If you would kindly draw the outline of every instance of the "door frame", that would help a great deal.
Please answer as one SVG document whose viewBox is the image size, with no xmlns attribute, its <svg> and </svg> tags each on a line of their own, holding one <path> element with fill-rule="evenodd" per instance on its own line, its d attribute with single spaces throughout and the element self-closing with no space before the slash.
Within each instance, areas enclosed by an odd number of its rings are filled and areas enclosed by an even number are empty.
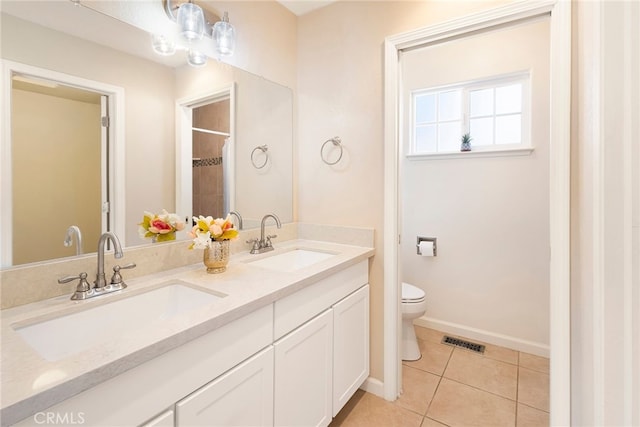
<svg viewBox="0 0 640 427">
<path fill-rule="evenodd" d="M 12 265 L 12 241 L 13 237 L 12 222 L 12 157 L 11 100 L 12 77 L 14 73 L 26 75 L 101 94 L 108 97 L 108 114 L 110 118 L 108 149 L 102 151 L 103 157 L 101 168 L 102 177 L 107 177 L 110 181 L 108 187 L 102 182 L 103 203 L 106 190 L 108 191 L 109 209 L 111 213 L 108 217 L 108 229 L 118 235 L 123 245 L 125 244 L 125 110 L 124 88 L 68 74 L 9 60 L 2 59 L 2 80 L 0 84 L 0 93 L 2 101 L 2 113 L 0 129 L 0 176 L 1 180 L 0 195 L 0 266 L 7 267 Z M 103 212 L 102 230 L 107 226 L 104 222 L 106 217 Z M 112 160 L 107 164 L 104 157 L 105 153 Z"/>
<path fill-rule="evenodd" d="M 399 160 L 402 136 L 400 90 L 400 55 L 402 50 L 445 41 L 479 31 L 510 24 L 538 16 L 549 16 L 551 32 L 550 99 L 550 300 L 550 425 L 570 425 L 570 174 L 571 54 L 571 3 L 566 1 L 544 0 L 533 2 L 518 2 L 385 38 L 384 47 L 385 62 L 384 103 L 384 154 L 385 158 L 384 211 L 384 386 L 383 391 L 385 399 L 394 400 L 399 396 L 401 376 L 401 364 L 400 349 L 401 329 L 399 258 L 400 203 Z"/>
</svg>

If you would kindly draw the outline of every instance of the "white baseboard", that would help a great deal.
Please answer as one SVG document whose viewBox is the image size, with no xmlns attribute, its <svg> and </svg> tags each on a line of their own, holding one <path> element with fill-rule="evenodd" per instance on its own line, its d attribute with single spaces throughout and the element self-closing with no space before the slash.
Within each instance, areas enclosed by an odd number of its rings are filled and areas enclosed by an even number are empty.
<svg viewBox="0 0 640 427">
<path fill-rule="evenodd" d="M 372 377 L 368 377 L 360 387 L 360 389 L 373 394 L 379 397 L 384 398 L 384 383 L 377 379 Z"/>
<path fill-rule="evenodd" d="M 549 345 L 520 339 L 514 337 L 474 328 L 423 316 L 414 321 L 415 325 L 433 329 L 450 334 L 466 338 L 504 347 L 548 358 L 550 353 Z"/>
</svg>

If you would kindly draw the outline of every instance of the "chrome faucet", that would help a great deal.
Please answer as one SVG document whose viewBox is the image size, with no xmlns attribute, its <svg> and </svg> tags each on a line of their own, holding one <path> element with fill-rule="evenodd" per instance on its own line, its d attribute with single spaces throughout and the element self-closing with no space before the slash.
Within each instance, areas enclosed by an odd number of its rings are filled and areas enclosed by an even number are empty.
<svg viewBox="0 0 640 427">
<path fill-rule="evenodd" d="M 110 240 L 114 247 L 114 257 L 118 259 L 123 257 L 122 249 L 119 240 L 115 234 L 111 232 L 105 232 L 100 237 L 98 243 L 98 260 L 96 280 L 94 283 L 94 291 L 99 292 L 104 292 L 106 285 L 106 281 L 104 269 L 104 254 L 106 242 Z"/>
<path fill-rule="evenodd" d="M 236 216 L 238 220 L 238 230 L 242 230 L 243 228 L 243 221 L 242 217 L 239 212 L 235 211 L 230 211 L 229 214 L 230 215 Z"/>
<path fill-rule="evenodd" d="M 70 276 L 64 277 L 58 280 L 59 284 L 67 283 L 76 279 L 80 280 L 74 293 L 71 298 L 73 300 L 82 300 L 112 292 L 119 291 L 126 287 L 119 270 L 126 269 L 135 268 L 136 264 L 132 263 L 122 266 L 117 265 L 113 267 L 113 275 L 109 285 L 106 284 L 104 268 L 104 252 L 107 241 L 110 240 L 114 247 L 114 258 L 123 258 L 123 253 L 121 245 L 116 235 L 111 232 L 105 232 L 100 236 L 98 244 L 98 261 L 96 279 L 92 286 L 87 280 L 87 273 L 83 272 L 76 276 Z"/>
<path fill-rule="evenodd" d="M 250 252 L 252 254 L 257 254 L 266 252 L 274 249 L 272 245 L 271 239 L 277 237 L 277 235 L 269 235 L 265 237 L 265 223 L 268 218 L 273 218 L 275 221 L 278 229 L 282 228 L 281 227 L 281 223 L 277 215 L 273 214 L 267 214 L 262 218 L 261 225 L 261 236 L 259 241 L 257 238 L 247 241 L 247 243 L 253 243 L 253 246 Z"/>
<path fill-rule="evenodd" d="M 78 226 L 72 225 L 67 229 L 66 234 L 64 241 L 64 247 L 71 247 L 73 243 L 72 239 L 75 234 L 76 240 L 76 255 L 80 255 L 83 253 L 82 242 L 82 234 Z"/>
</svg>

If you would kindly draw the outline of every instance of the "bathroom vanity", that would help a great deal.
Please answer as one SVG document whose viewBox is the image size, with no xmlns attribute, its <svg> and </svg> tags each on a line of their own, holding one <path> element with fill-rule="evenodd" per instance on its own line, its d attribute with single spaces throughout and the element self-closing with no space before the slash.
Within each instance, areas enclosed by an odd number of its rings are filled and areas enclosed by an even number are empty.
<svg viewBox="0 0 640 427">
<path fill-rule="evenodd" d="M 235 254 L 226 272 L 218 275 L 207 274 L 202 263 L 130 280 L 126 291 L 78 303 L 60 297 L 2 311 L 2 323 L 2 425 L 41 425 L 43 420 L 66 420 L 65 424 L 146 426 L 217 425 L 327 425 L 369 375 L 369 307 L 368 258 L 373 255 L 373 249 L 318 241 L 294 240 L 282 244 L 273 252 L 261 255 Z M 140 301 L 143 306 L 165 307 L 148 315 L 149 322 L 136 321 L 122 335 L 104 325 L 105 339 L 96 339 L 88 346 L 65 346 L 70 354 L 49 351 L 41 336 L 26 338 L 26 331 L 35 326 L 45 328 L 51 322 L 108 309 L 110 305 L 117 308 L 93 323 L 93 333 L 100 334 L 101 326 L 136 313 L 148 312 L 131 302 Z"/>
</svg>

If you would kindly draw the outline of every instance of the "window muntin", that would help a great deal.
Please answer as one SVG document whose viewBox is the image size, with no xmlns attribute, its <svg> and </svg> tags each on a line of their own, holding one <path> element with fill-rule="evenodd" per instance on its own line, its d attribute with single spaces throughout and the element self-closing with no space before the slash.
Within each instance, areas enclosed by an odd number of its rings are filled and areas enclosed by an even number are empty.
<svg viewBox="0 0 640 427">
<path fill-rule="evenodd" d="M 529 73 L 522 73 L 517 75 L 470 82 L 443 87 L 423 89 L 412 92 L 412 142 L 409 154 L 422 154 L 456 152 L 460 150 L 460 141 L 463 134 L 469 132 L 472 137 L 472 146 L 474 150 L 497 150 L 508 148 L 529 146 L 527 123 L 529 119 L 527 104 L 529 100 L 528 91 Z"/>
</svg>

